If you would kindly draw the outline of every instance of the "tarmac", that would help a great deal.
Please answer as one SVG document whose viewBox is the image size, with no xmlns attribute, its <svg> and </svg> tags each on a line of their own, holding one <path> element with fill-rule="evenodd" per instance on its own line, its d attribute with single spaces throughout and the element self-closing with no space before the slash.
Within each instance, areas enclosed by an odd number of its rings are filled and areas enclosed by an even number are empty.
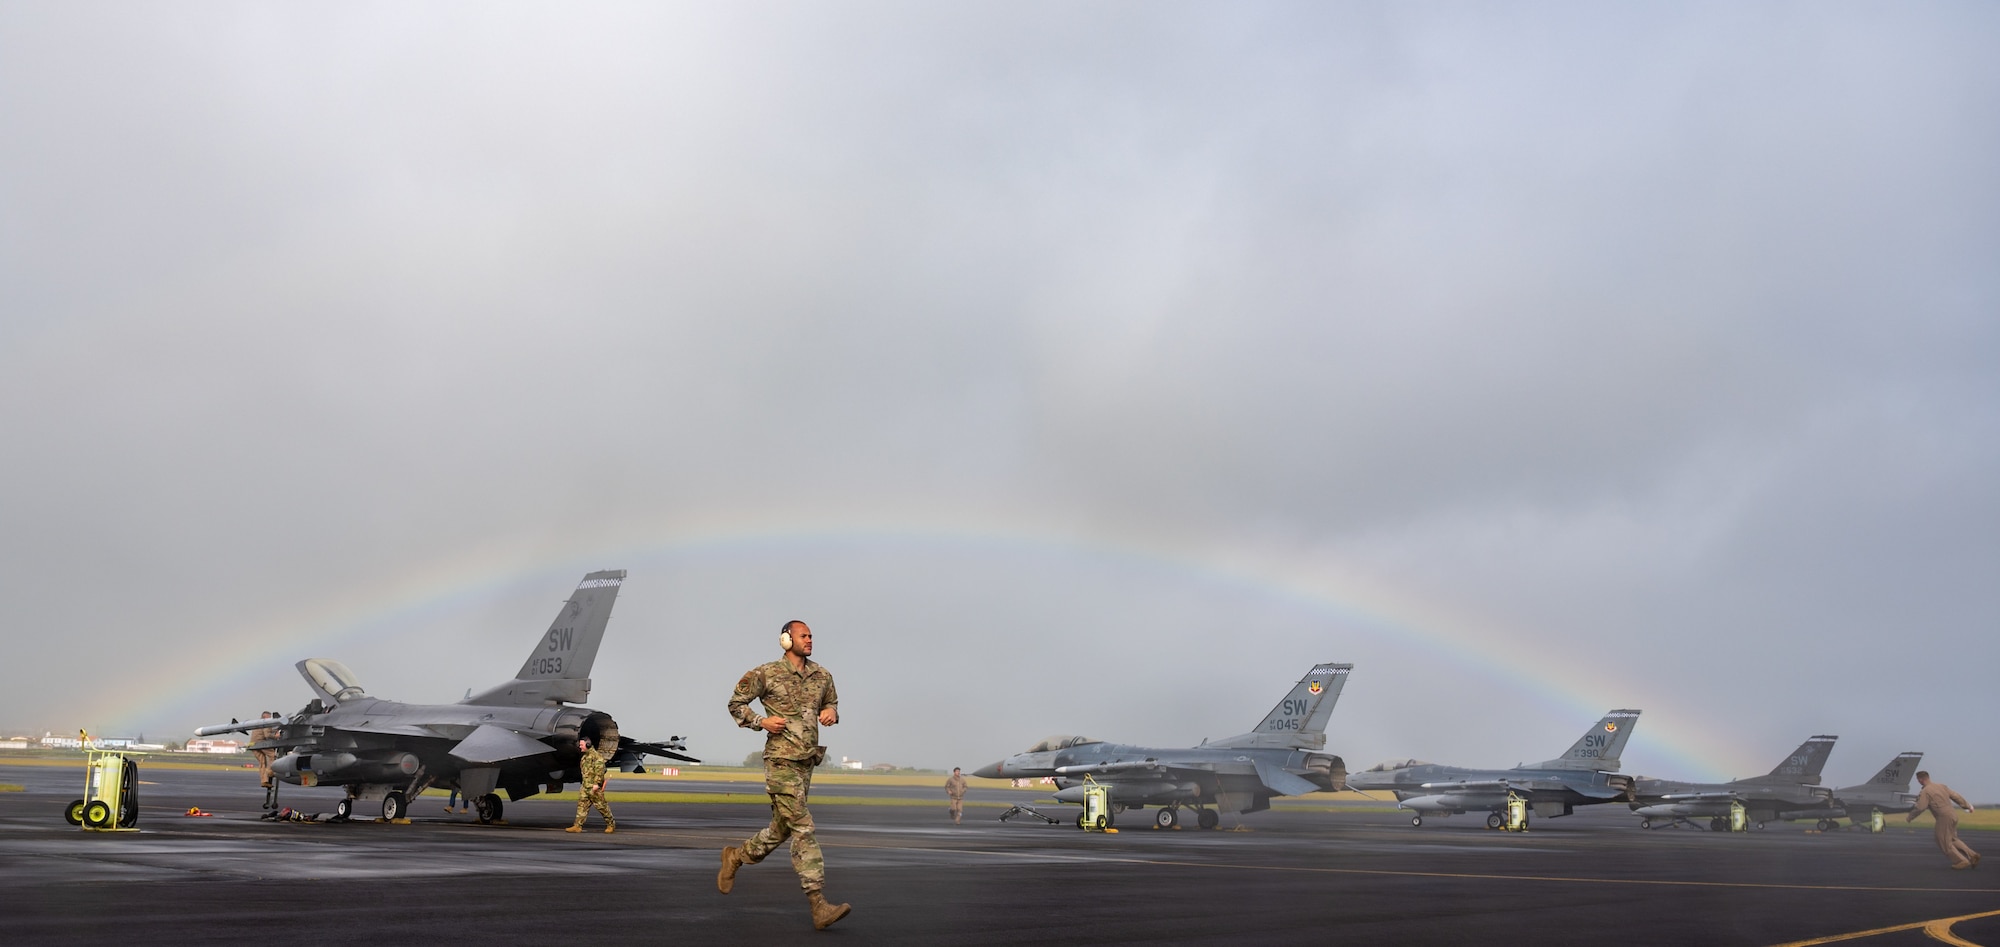
<svg viewBox="0 0 2000 947">
<path fill-rule="evenodd" d="M 0 764 L 0 780 L 26 789 L 0 795 L 0 944 L 320 944 L 922 944 L 1129 943 L 1634 945 L 1848 943 L 1882 947 L 1944 942 L 2000 946 L 2000 867 L 1952 872 L 1933 845 L 1928 820 L 1875 835 L 1790 824 L 1744 834 L 1642 829 L 1622 805 L 1595 807 L 1515 833 L 1492 831 L 1471 814 L 1413 827 L 1398 813 L 1291 806 L 1225 819 L 1219 831 L 1152 829 L 1152 810 L 1125 813 L 1115 835 L 1026 820 L 996 821 L 1003 802 L 1034 800 L 1036 792 L 976 791 L 961 826 L 906 787 L 838 787 L 840 797 L 872 797 L 869 805 L 814 804 L 833 900 L 852 902 L 855 913 L 825 933 L 812 931 L 798 883 L 782 853 L 742 871 L 731 896 L 714 890 L 719 849 L 759 829 L 768 813 L 759 805 L 619 802 L 613 786 L 618 833 L 566 834 L 574 801 L 529 799 L 507 804 L 505 825 L 480 825 L 428 795 L 412 806 L 412 822 L 280 823 L 258 819 L 262 793 L 249 771 L 142 768 L 139 832 L 92 833 L 65 824 L 62 807 L 80 794 L 82 767 Z M 338 789 L 284 787 L 286 805 L 331 813 Z M 724 786 L 694 778 L 673 790 Z M 1986 833 L 1972 833 L 1973 846 L 1994 849 Z"/>
</svg>

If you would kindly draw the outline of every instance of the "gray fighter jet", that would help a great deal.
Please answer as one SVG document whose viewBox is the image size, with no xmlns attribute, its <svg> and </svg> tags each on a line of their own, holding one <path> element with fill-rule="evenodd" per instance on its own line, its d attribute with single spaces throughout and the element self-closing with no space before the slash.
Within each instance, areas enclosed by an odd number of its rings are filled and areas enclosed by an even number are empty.
<svg viewBox="0 0 2000 947">
<path fill-rule="evenodd" d="M 1628 800 L 1634 779 L 1618 774 L 1621 754 L 1641 712 L 1630 708 L 1608 712 L 1559 758 L 1502 770 L 1458 768 L 1411 759 L 1386 761 L 1348 778 L 1348 788 L 1360 790 L 1390 790 L 1396 795 L 1401 809 L 1411 810 L 1411 826 L 1421 826 L 1426 815 L 1444 817 L 1465 812 L 1486 812 L 1488 828 L 1500 828 L 1509 795 L 1524 796 L 1536 817 L 1550 818 L 1573 814 L 1575 806 Z"/>
<path fill-rule="evenodd" d="M 696 763 L 677 736 L 663 743 L 644 743 L 622 735 L 610 714 L 579 706 L 592 688 L 589 675 L 625 572 L 614 570 L 588 573 L 535 644 L 516 677 L 452 705 L 407 704 L 368 696 L 349 669 L 333 659 L 309 658 L 295 665 L 318 696 L 290 718 L 256 720 L 199 728 L 197 736 L 275 728 L 279 735 L 250 747 L 282 751 L 272 768 L 282 782 L 305 786 L 339 785 L 347 789 L 336 816 L 349 818 L 357 802 L 379 800 L 384 819 L 402 819 L 410 802 L 428 787 L 455 788 L 472 800 L 480 822 L 498 822 L 504 810 L 499 791 L 512 801 L 581 781 L 579 737 L 608 756 L 608 767 L 638 772 L 646 754 Z M 275 782 L 266 799 L 267 808 L 277 808 Z"/>
<path fill-rule="evenodd" d="M 1838 819 L 1846 817 L 1856 826 L 1868 826 L 1875 813 L 1906 813 L 1912 808 L 1914 796 L 1908 789 L 1923 756 L 1922 751 L 1905 751 L 1897 756 L 1865 783 L 1833 790 L 1833 808 L 1825 811 L 1810 810 L 1786 813 L 1780 816 L 1789 820 L 1815 818 L 1820 831 L 1830 831 L 1838 827 Z"/>
<path fill-rule="evenodd" d="M 1159 748 L 1110 743 L 1079 736 L 1050 736 L 1025 752 L 975 770 L 974 775 L 987 778 L 1053 778 L 1059 790 L 1054 796 L 1059 803 L 1082 804 L 1088 780 L 1106 786 L 1112 812 L 1158 807 L 1153 822 L 1162 829 L 1178 826 L 1180 807 L 1194 807 L 1199 827 L 1210 830 L 1219 824 L 1218 809 L 1243 813 L 1266 810 L 1272 797 L 1342 789 L 1347 771 L 1341 758 L 1324 752 L 1324 728 L 1353 664 L 1316 664 L 1252 731 L 1190 748 Z"/>
<path fill-rule="evenodd" d="M 1823 767 L 1838 737 L 1830 735 L 1813 735 L 1768 774 L 1715 785 L 1641 777 L 1637 778 L 1631 809 L 1641 817 L 1641 827 L 1649 829 L 1699 824 L 1692 820 L 1707 817 L 1709 830 L 1726 831 L 1732 802 L 1744 805 L 1749 822 L 1761 830 L 1767 822 L 1783 818 L 1822 817 L 1834 808 L 1833 790 L 1818 785 Z"/>
</svg>

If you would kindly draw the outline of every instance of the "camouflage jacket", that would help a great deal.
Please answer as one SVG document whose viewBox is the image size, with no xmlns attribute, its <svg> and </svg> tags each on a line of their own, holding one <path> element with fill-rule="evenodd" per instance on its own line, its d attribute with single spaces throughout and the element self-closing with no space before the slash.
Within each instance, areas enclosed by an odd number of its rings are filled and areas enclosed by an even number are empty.
<svg viewBox="0 0 2000 947">
<path fill-rule="evenodd" d="M 837 708 L 838 699 L 832 675 L 822 666 L 806 658 L 803 671 L 796 671 L 783 658 L 753 668 L 740 679 L 733 692 L 728 705 L 730 714 L 742 728 L 760 729 L 763 715 L 785 718 L 785 728 L 777 734 L 766 734 L 765 759 L 804 760 L 815 757 L 818 751 L 818 713 L 825 708 Z M 760 714 L 748 705 L 754 700 L 761 700 L 766 713 Z"/>
<path fill-rule="evenodd" d="M 593 790 L 606 779 L 607 768 L 605 758 L 593 749 L 582 751 L 580 763 L 582 788 L 586 790 Z"/>
</svg>

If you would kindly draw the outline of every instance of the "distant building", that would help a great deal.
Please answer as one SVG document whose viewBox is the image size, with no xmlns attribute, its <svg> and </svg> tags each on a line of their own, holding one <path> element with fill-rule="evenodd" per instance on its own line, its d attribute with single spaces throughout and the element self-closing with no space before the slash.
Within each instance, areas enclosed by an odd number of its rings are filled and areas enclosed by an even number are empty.
<svg viewBox="0 0 2000 947">
<path fill-rule="evenodd" d="M 27 738 L 20 738 L 10 738 L 0 739 L 0 749 L 13 750 L 23 750 L 28 749 L 30 745 Z"/>
<path fill-rule="evenodd" d="M 842 756 L 839 763 L 837 764 L 838 768 L 852 770 L 862 770 L 866 768 L 866 764 L 860 760 Z"/>
<path fill-rule="evenodd" d="M 218 740 L 199 739 L 187 741 L 184 752 L 221 754 L 240 753 L 244 751 L 244 743 L 233 740 Z"/>
</svg>

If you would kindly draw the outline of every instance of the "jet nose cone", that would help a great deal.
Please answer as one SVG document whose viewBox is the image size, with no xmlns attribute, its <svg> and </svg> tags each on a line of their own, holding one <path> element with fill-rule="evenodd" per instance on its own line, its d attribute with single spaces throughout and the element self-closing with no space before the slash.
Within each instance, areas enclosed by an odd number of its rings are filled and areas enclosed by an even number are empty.
<svg viewBox="0 0 2000 947">
<path fill-rule="evenodd" d="M 1003 778 L 1003 761 L 989 764 L 974 770 L 972 774 L 976 777 L 992 779 Z"/>
</svg>

